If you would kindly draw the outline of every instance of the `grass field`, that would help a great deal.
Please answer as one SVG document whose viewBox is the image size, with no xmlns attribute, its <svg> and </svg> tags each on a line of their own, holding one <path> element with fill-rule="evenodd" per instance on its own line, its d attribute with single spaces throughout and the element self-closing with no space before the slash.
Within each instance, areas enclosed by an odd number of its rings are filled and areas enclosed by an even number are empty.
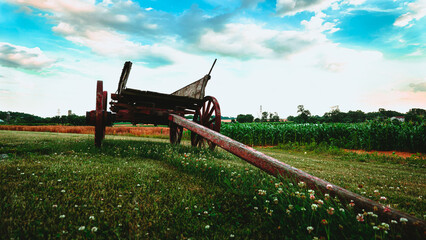
<svg viewBox="0 0 426 240">
<path fill-rule="evenodd" d="M 190 239 L 311 239 L 316 238 L 349 239 L 404 238 L 407 233 L 403 231 L 403 219 L 387 223 L 379 222 L 375 213 L 356 213 L 336 200 L 312 191 L 289 181 L 269 176 L 230 154 L 220 150 L 213 152 L 207 150 L 192 148 L 186 143 L 182 146 L 169 145 L 168 140 L 150 138 L 115 136 L 107 136 L 101 151 L 93 147 L 93 135 L 5 131 L 0 131 L 0 239 L 36 239 L 59 238 L 71 239 L 94 238 Z M 264 153 L 321 178 L 424 219 L 425 171 L 424 159 L 404 159 L 336 152 L 318 152 L 306 150 L 290 151 L 277 148 L 260 148 Z"/>
</svg>

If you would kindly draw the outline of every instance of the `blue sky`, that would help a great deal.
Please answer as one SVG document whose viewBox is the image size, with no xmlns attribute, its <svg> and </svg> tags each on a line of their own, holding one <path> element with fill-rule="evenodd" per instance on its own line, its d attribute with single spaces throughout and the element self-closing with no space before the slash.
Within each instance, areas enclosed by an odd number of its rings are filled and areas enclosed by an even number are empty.
<svg viewBox="0 0 426 240">
<path fill-rule="evenodd" d="M 96 80 L 104 80 L 104 90 L 115 92 L 123 64 L 129 60 L 134 63 L 128 83 L 129 87 L 145 90 L 170 93 L 198 79 L 207 73 L 214 59 L 219 58 L 205 93 L 219 99 L 223 115 L 232 116 L 242 113 L 258 116 L 260 105 L 264 111 L 276 112 L 282 117 L 296 115 L 297 106 L 301 104 L 313 114 L 321 115 L 337 104 L 341 111 L 357 110 L 376 111 L 380 108 L 406 112 L 411 108 L 426 108 L 426 0 L 403 1 L 395 0 L 235 0 L 176 1 L 158 0 L 137 1 L 133 0 L 2 0 L 0 4 L 0 110 L 25 112 L 42 116 L 55 116 L 59 109 L 63 115 L 70 109 L 79 116 L 94 108 Z"/>
</svg>

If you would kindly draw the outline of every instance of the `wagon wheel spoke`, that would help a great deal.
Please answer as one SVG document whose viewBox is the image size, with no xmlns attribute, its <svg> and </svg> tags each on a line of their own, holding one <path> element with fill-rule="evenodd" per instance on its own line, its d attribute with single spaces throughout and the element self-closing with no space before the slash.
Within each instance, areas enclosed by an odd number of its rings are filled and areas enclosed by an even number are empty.
<svg viewBox="0 0 426 240">
<path fill-rule="evenodd" d="M 213 107 L 207 115 L 206 118 L 207 121 L 211 121 L 210 120 L 213 114 L 214 111 L 215 113 L 215 109 Z"/>
<path fill-rule="evenodd" d="M 204 101 L 200 108 L 195 112 L 194 116 L 193 121 L 203 126 L 215 131 L 220 131 L 220 108 L 217 100 L 213 97 L 208 96 L 204 98 Z M 203 147 L 201 146 L 207 145 L 212 151 L 216 145 L 210 141 L 202 137 L 194 132 L 191 132 L 191 142 L 192 146 Z"/>
<path fill-rule="evenodd" d="M 207 107 L 204 108 L 204 113 L 203 114 L 205 117 L 206 119 L 208 115 L 207 112 L 210 108 L 211 106 L 211 101 L 208 101 Z M 212 111 L 214 109 L 212 106 Z"/>
</svg>

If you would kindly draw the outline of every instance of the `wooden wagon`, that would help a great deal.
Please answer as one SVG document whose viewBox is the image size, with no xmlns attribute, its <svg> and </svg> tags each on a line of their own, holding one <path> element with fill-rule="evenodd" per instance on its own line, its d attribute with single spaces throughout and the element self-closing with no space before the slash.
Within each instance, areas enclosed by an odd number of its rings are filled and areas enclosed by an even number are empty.
<svg viewBox="0 0 426 240">
<path fill-rule="evenodd" d="M 110 126 L 115 122 L 130 122 L 133 124 L 144 124 L 169 125 L 170 129 L 170 142 L 174 144 L 179 144 L 181 140 L 183 132 L 183 128 L 169 120 L 169 115 L 173 114 L 181 116 L 193 115 L 193 121 L 201 125 L 218 132 L 220 131 L 221 119 L 220 107 L 218 101 L 213 96 L 205 96 L 205 90 L 207 83 L 211 78 L 210 74 L 217 60 L 215 60 L 208 74 L 196 81 L 170 94 L 139 90 L 126 87 L 132 65 L 130 61 L 125 63 L 120 77 L 117 91 L 111 95 L 110 110 L 112 111 L 107 111 L 107 92 L 103 90 L 103 81 L 97 81 L 96 98 L 96 110 L 86 112 L 86 120 L 89 125 L 95 126 L 95 145 L 100 147 L 105 136 L 105 130 L 106 126 Z M 191 144 L 194 146 L 201 146 L 207 144 L 210 149 L 215 149 L 215 144 L 210 141 L 206 140 L 198 134 L 191 132 Z"/>
</svg>

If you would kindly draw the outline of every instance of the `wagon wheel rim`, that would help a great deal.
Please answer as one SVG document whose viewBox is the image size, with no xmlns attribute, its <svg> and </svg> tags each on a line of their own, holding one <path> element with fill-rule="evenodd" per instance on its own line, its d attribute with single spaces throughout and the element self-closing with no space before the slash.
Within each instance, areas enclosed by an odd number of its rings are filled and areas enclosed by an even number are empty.
<svg viewBox="0 0 426 240">
<path fill-rule="evenodd" d="M 103 84 L 102 80 L 97 82 L 96 97 L 96 113 L 95 134 L 95 146 L 100 147 L 104 138 L 105 134 L 105 130 L 106 126 L 105 119 L 107 96 L 107 92 L 103 90 Z"/>
<path fill-rule="evenodd" d="M 203 103 L 199 109 L 197 109 L 194 115 L 193 121 L 201 125 L 217 132 L 221 131 L 220 130 L 221 122 L 221 118 L 220 107 L 218 102 L 216 98 L 210 96 L 206 96 L 203 100 Z M 214 151 L 216 144 L 206 139 L 199 135 L 194 132 L 191 132 L 191 142 L 192 146 L 201 147 L 207 144 L 210 149 Z"/>
<path fill-rule="evenodd" d="M 180 144 L 182 137 L 183 131 L 183 127 L 180 126 L 173 122 L 170 122 L 169 126 L 170 128 L 170 133 L 169 135 L 170 139 L 170 143 L 173 144 Z"/>
</svg>

